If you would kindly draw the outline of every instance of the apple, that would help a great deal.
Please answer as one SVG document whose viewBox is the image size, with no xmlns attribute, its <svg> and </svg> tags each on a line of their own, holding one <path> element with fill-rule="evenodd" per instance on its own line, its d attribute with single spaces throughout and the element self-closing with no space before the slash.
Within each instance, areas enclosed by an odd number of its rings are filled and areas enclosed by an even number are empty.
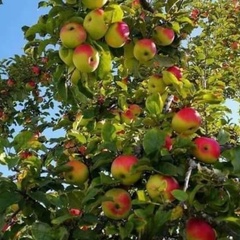
<svg viewBox="0 0 240 240">
<path fill-rule="evenodd" d="M 119 220 L 127 218 L 130 212 L 132 206 L 131 197 L 129 193 L 125 190 L 120 188 L 114 188 L 109 190 L 105 193 L 105 197 L 112 198 L 109 200 L 104 200 L 101 205 L 103 212 L 107 217 L 115 220 Z"/>
<path fill-rule="evenodd" d="M 73 55 L 73 49 L 66 48 L 62 46 L 58 49 L 60 50 L 58 51 L 60 59 L 68 66 L 72 66 L 73 64 L 73 59 L 72 61 Z"/>
<path fill-rule="evenodd" d="M 129 124 L 135 119 L 135 115 L 134 114 L 130 109 L 127 109 L 121 113 L 121 118 L 122 122 Z"/>
<path fill-rule="evenodd" d="M 33 80 L 29 80 L 25 85 L 26 90 L 31 91 L 36 88 L 36 82 Z"/>
<path fill-rule="evenodd" d="M 12 87 L 16 84 L 15 80 L 14 80 L 10 78 L 7 80 L 7 86 Z"/>
<path fill-rule="evenodd" d="M 140 62 L 146 62 L 152 59 L 153 59 L 157 52 L 157 49 L 155 44 L 153 40 L 151 39 L 144 38 L 144 39 L 137 40 L 135 43 L 133 50 L 134 57 Z"/>
<path fill-rule="evenodd" d="M 197 9 L 193 9 L 191 12 L 190 17 L 191 19 L 196 20 L 197 20 L 200 14 L 200 11 Z"/>
<path fill-rule="evenodd" d="M 87 35 L 86 31 L 83 26 L 79 23 L 74 22 L 70 22 L 63 25 L 60 30 L 60 39 L 62 43 L 63 46 L 67 48 L 74 48 L 83 43 L 86 41 Z"/>
<path fill-rule="evenodd" d="M 38 76 L 39 75 L 41 71 L 40 67 L 39 67 L 35 65 L 31 67 L 31 70 L 33 74 Z"/>
<path fill-rule="evenodd" d="M 239 49 L 239 43 L 235 41 L 233 42 L 232 42 L 230 46 L 232 50 L 236 50 Z"/>
<path fill-rule="evenodd" d="M 146 189 L 149 195 L 152 200 L 160 203 L 165 202 L 171 202 L 175 199 L 173 195 L 170 193 L 174 190 L 179 189 L 179 184 L 175 178 L 170 176 L 166 176 L 158 174 L 153 174 L 155 175 L 151 175 L 146 184 Z"/>
<path fill-rule="evenodd" d="M 173 29 L 166 27 L 160 26 L 156 26 L 154 29 L 153 36 L 154 41 L 155 39 L 156 44 L 160 45 L 161 46 L 166 46 L 171 45 L 175 38 L 175 33 Z"/>
<path fill-rule="evenodd" d="M 205 163 L 214 163 L 219 160 L 218 159 L 220 156 L 221 149 L 219 144 L 215 139 L 207 137 L 199 137 L 195 138 L 193 142 L 194 142 L 195 146 L 192 153 L 194 157 L 198 160 Z"/>
<path fill-rule="evenodd" d="M 128 107 L 129 110 L 133 113 L 135 117 L 139 116 L 142 110 L 140 106 L 136 104 L 130 104 Z"/>
<path fill-rule="evenodd" d="M 152 74 L 154 75 L 149 76 L 147 84 L 148 89 L 149 93 L 158 93 L 162 94 L 166 89 L 166 85 L 163 80 L 161 75 L 157 74 Z"/>
<path fill-rule="evenodd" d="M 103 7 L 107 2 L 109 0 L 82 0 L 83 5 L 87 8 L 90 9 L 95 9 Z"/>
<path fill-rule="evenodd" d="M 173 144 L 173 140 L 168 134 L 165 139 L 165 141 L 164 148 L 165 148 L 169 151 L 171 151 Z"/>
<path fill-rule="evenodd" d="M 200 128 L 202 120 L 200 115 L 196 109 L 190 107 L 187 107 L 183 108 L 177 112 L 175 114 L 172 119 L 172 124 L 171 122 L 172 128 L 173 130 L 180 134 L 185 135 L 190 135 L 194 133 Z"/>
<path fill-rule="evenodd" d="M 131 185 L 137 182 L 141 177 L 142 173 L 140 172 L 132 172 L 132 168 L 138 163 L 138 159 L 133 155 L 120 155 L 114 159 L 111 165 L 111 173 L 114 178 L 118 180 L 124 185 Z"/>
<path fill-rule="evenodd" d="M 65 164 L 67 165 L 65 166 L 69 166 L 73 168 L 68 171 L 64 172 L 64 177 L 67 183 L 72 184 L 80 185 L 85 183 L 87 180 L 89 176 L 89 172 L 88 168 L 83 162 L 76 160 L 71 160 Z"/>
<path fill-rule="evenodd" d="M 172 66 L 168 68 L 167 67 L 167 71 L 171 73 L 179 80 L 181 80 L 182 76 L 183 76 L 182 69 L 177 66 Z"/>
<path fill-rule="evenodd" d="M 96 9 L 91 11 L 85 16 L 83 24 L 84 27 L 87 32 L 92 39 L 97 40 L 101 39 L 106 33 L 108 29 L 108 25 L 105 20 L 105 16 L 104 11 L 103 9 Z"/>
<path fill-rule="evenodd" d="M 76 67 L 71 73 L 71 77 L 70 78 L 71 82 L 73 85 L 77 85 L 79 80 L 81 79 L 81 73 Z"/>
<path fill-rule="evenodd" d="M 212 227 L 209 223 L 202 219 L 198 218 L 191 218 L 187 221 L 186 226 L 186 240 L 216 240 L 217 238 L 215 230 Z"/>
<path fill-rule="evenodd" d="M 97 68 L 99 64 L 100 58 L 98 51 L 91 45 L 87 43 L 83 44 L 82 44 L 75 48 L 73 54 L 73 62 L 75 66 L 80 72 L 87 73 L 94 72 Z"/>
<path fill-rule="evenodd" d="M 110 25 L 105 35 L 105 40 L 108 45 L 113 48 L 119 48 L 123 46 L 127 41 L 129 38 L 130 33 L 128 25 L 124 22 L 122 21 L 118 21 L 120 22 L 115 22 Z"/>
<path fill-rule="evenodd" d="M 82 210 L 74 208 L 70 208 L 72 209 L 69 209 L 69 214 L 73 216 L 81 216 L 83 214 Z"/>
</svg>

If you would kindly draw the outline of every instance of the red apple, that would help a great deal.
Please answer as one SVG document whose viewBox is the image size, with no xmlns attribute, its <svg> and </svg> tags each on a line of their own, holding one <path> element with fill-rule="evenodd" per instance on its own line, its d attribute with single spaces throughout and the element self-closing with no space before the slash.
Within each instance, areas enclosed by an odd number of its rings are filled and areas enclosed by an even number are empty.
<svg viewBox="0 0 240 240">
<path fill-rule="evenodd" d="M 36 87 L 36 82 L 33 80 L 29 80 L 25 85 L 26 90 L 31 91 L 35 89 Z"/>
<path fill-rule="evenodd" d="M 12 87 L 17 83 L 12 79 L 11 78 L 7 80 L 7 85 L 10 87 Z"/>
<path fill-rule="evenodd" d="M 177 66 L 172 66 L 168 68 L 167 67 L 167 71 L 171 73 L 179 80 L 181 79 L 183 74 L 182 73 L 182 69 Z"/>
<path fill-rule="evenodd" d="M 193 109 L 195 108 L 188 107 L 186 107 L 180 110 L 176 113 L 175 114 L 172 119 L 172 129 L 178 133 L 184 135 L 190 135 L 196 132 L 199 128 L 202 122 L 201 117 L 197 110 Z"/>
<path fill-rule="evenodd" d="M 135 117 L 139 116 L 142 110 L 140 106 L 136 104 L 130 104 L 128 107 L 129 110 L 133 113 Z"/>
<path fill-rule="evenodd" d="M 188 220 L 186 224 L 186 240 L 216 240 L 217 238 L 215 230 L 213 229 L 209 223 L 202 219 L 194 218 L 192 218 Z"/>
<path fill-rule="evenodd" d="M 119 156 L 113 160 L 111 167 L 111 173 L 114 178 L 121 181 L 120 182 L 124 185 L 131 185 L 138 181 L 141 177 L 142 173 L 140 172 L 132 172 L 132 168 L 138 163 L 138 159 L 135 156 L 131 155 L 121 155 Z"/>
<path fill-rule="evenodd" d="M 83 213 L 80 209 L 72 208 L 70 210 L 69 208 L 69 213 L 73 216 L 81 216 Z"/>
<path fill-rule="evenodd" d="M 131 196 L 130 195 L 126 190 L 118 188 L 114 188 L 109 190 L 105 193 L 105 197 L 109 197 L 111 199 L 109 200 L 104 200 L 101 205 L 104 213 L 106 217 L 116 220 L 120 220 L 125 218 L 128 217 L 130 211 L 132 206 L 131 200 Z"/>
<path fill-rule="evenodd" d="M 194 141 L 195 147 L 193 150 L 193 156 L 198 160 L 205 163 L 214 163 L 219 160 L 218 159 L 220 156 L 220 146 L 218 142 L 215 139 L 206 137 L 197 137 Z"/>
<path fill-rule="evenodd" d="M 168 134 L 165 139 L 165 142 L 164 147 L 169 151 L 171 151 L 173 143 L 173 140 L 172 139 Z"/>
<path fill-rule="evenodd" d="M 38 74 L 39 76 L 41 71 L 40 67 L 39 67 L 35 65 L 31 67 L 31 70 L 33 74 L 38 76 Z"/>
<path fill-rule="evenodd" d="M 153 37 L 154 39 L 158 45 L 162 46 L 166 46 L 171 45 L 175 38 L 175 33 L 173 29 L 166 27 L 161 26 L 157 26 L 154 28 Z"/>
<path fill-rule="evenodd" d="M 155 175 L 151 175 L 147 182 L 146 187 L 146 189 L 149 195 L 152 200 L 160 203 L 165 202 L 171 202 L 175 199 L 171 192 L 174 190 L 179 189 L 179 184 L 175 178 L 170 176 L 166 176 L 158 174 L 153 174 Z"/>
</svg>

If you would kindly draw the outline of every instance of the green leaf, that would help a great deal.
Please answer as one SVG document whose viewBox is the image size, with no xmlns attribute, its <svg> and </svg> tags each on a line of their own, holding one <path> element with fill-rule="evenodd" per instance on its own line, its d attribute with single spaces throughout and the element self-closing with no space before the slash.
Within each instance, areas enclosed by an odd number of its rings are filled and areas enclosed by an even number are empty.
<svg viewBox="0 0 240 240">
<path fill-rule="evenodd" d="M 240 176 L 240 146 L 238 147 L 237 147 L 233 149 L 231 149 L 231 154 L 232 158 L 230 159 L 232 163 L 234 169 L 234 173 L 237 174 L 239 174 Z"/>
<path fill-rule="evenodd" d="M 28 146 L 28 142 L 33 136 L 33 132 L 29 131 L 23 131 L 18 134 L 17 134 L 15 138 L 14 137 L 13 145 L 16 151 L 19 152 L 19 151 L 27 146 Z"/>
<path fill-rule="evenodd" d="M 175 191 L 174 189 L 171 193 L 176 199 L 182 202 L 186 201 L 188 199 L 188 195 L 185 191 L 177 189 Z"/>
<path fill-rule="evenodd" d="M 131 233 L 134 227 L 134 224 L 133 223 L 128 221 L 124 226 L 120 226 L 119 228 L 119 232 L 121 239 L 125 239 L 129 236 L 130 236 Z"/>
<path fill-rule="evenodd" d="M 225 131 L 224 129 L 220 129 L 219 134 L 218 132 L 217 140 L 219 144 L 227 144 L 225 143 L 229 142 L 230 138 L 230 136 L 229 132 Z"/>
<path fill-rule="evenodd" d="M 36 222 L 38 223 L 34 223 L 31 228 L 31 232 L 32 234 L 33 240 L 56 240 L 53 233 L 52 229 L 48 224 L 40 222 Z"/>
<path fill-rule="evenodd" d="M 12 191 L 11 192 L 9 191 L 2 191 L 0 194 L 0 212 L 4 212 L 6 208 L 15 203 L 19 202 L 21 200 L 21 196 L 16 192 Z"/>
<path fill-rule="evenodd" d="M 122 20 L 124 16 L 123 10 L 121 8 L 119 4 L 110 4 L 104 9 L 105 13 L 105 17 L 107 20 L 107 22 L 112 23 L 122 21 Z"/>
<path fill-rule="evenodd" d="M 101 135 L 102 135 L 102 139 L 107 142 L 109 142 L 113 141 L 116 137 L 116 129 L 114 125 L 111 123 L 108 122 L 104 123 L 104 124 L 102 128 Z"/>
<path fill-rule="evenodd" d="M 170 219 L 171 215 L 171 211 L 164 211 L 160 208 L 159 208 L 154 216 L 154 223 L 153 221 L 154 228 L 154 232 L 157 233 L 162 226 Z"/>
<path fill-rule="evenodd" d="M 51 220 L 51 223 L 55 225 L 59 225 L 63 223 L 68 220 L 73 218 L 74 217 L 69 214 L 65 214 L 65 215 L 55 218 Z"/>
<path fill-rule="evenodd" d="M 164 105 L 160 94 L 158 93 L 155 93 L 151 94 L 151 95 L 147 97 L 146 102 L 146 107 L 149 113 L 153 115 L 159 116 L 162 112 L 163 108 L 163 104 Z"/>
<path fill-rule="evenodd" d="M 68 133 L 69 136 L 73 136 L 77 139 L 79 143 L 85 144 L 86 143 L 86 139 L 84 135 L 78 132 L 79 131 L 71 130 L 73 131 L 69 132 Z"/>
</svg>

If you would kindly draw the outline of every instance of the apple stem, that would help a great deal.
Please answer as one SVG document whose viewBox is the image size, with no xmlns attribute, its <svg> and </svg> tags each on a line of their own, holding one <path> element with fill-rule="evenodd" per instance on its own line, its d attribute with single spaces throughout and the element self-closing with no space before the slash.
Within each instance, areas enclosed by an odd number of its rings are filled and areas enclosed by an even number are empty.
<svg viewBox="0 0 240 240">
<path fill-rule="evenodd" d="M 187 173 L 186 171 L 185 181 L 183 189 L 183 191 L 187 192 L 185 191 L 188 189 L 190 177 L 191 177 L 192 170 L 197 167 L 197 166 L 196 162 L 192 159 L 190 159 L 189 162 L 189 167 Z"/>
</svg>

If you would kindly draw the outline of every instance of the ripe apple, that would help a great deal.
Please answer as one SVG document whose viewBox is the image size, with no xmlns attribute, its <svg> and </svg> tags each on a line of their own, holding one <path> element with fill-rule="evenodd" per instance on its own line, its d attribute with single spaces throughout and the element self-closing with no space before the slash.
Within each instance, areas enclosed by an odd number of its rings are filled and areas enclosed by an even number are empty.
<svg viewBox="0 0 240 240">
<path fill-rule="evenodd" d="M 10 78 L 7 80 L 7 86 L 12 87 L 16 84 L 15 80 L 14 80 Z"/>
<path fill-rule="evenodd" d="M 165 141 L 164 148 L 165 148 L 169 151 L 171 151 L 173 144 L 173 140 L 168 134 L 165 139 Z"/>
<path fill-rule="evenodd" d="M 105 196 L 111 198 L 110 200 L 104 200 L 101 205 L 104 213 L 106 217 L 116 220 L 120 220 L 125 218 L 129 215 L 132 205 L 131 201 L 131 197 L 129 193 L 125 190 L 120 188 L 115 188 L 108 190 L 105 194 Z"/>
<path fill-rule="evenodd" d="M 135 119 L 135 117 L 133 113 L 130 109 L 127 109 L 121 113 L 121 118 L 122 122 L 129 124 Z"/>
<path fill-rule="evenodd" d="M 59 56 L 62 61 L 68 66 L 72 66 L 73 64 L 73 59 L 72 61 L 73 55 L 73 49 L 63 47 L 62 45 L 59 49 Z"/>
<path fill-rule="evenodd" d="M 139 116 L 142 110 L 140 106 L 136 104 L 130 104 L 128 107 L 128 109 L 132 112 L 135 117 Z"/>
<path fill-rule="evenodd" d="M 155 44 L 153 40 L 151 39 L 144 38 L 144 39 L 137 40 L 134 46 L 133 51 L 134 57 L 140 62 L 146 62 L 154 58 L 155 54 L 157 53 L 157 49 Z"/>
<path fill-rule="evenodd" d="M 95 9 L 103 7 L 107 2 L 109 0 L 82 0 L 83 5 L 87 8 L 90 9 Z"/>
<path fill-rule="evenodd" d="M 71 160 L 65 164 L 67 165 L 65 166 L 69 166 L 73 168 L 68 171 L 64 172 L 64 177 L 67 183 L 71 184 L 75 184 L 78 185 L 82 184 L 86 182 L 89 176 L 89 172 L 88 168 L 83 162 L 76 160 Z"/>
<path fill-rule="evenodd" d="M 182 69 L 177 66 L 172 66 L 168 68 L 167 67 L 167 71 L 171 73 L 179 80 L 181 80 L 182 76 L 183 76 Z"/>
<path fill-rule="evenodd" d="M 98 51 L 92 46 L 90 44 L 84 43 L 86 44 L 82 44 L 75 48 L 74 52 L 73 53 L 73 62 L 75 66 L 80 72 L 87 73 L 94 72 L 97 68 L 99 64 L 100 58 Z"/>
<path fill-rule="evenodd" d="M 37 66 L 35 65 L 31 67 L 31 70 L 33 74 L 38 76 L 41 72 L 41 70 L 39 66 Z"/>
<path fill-rule="evenodd" d="M 163 80 L 161 75 L 157 74 L 152 74 L 154 75 L 151 75 L 148 79 L 147 85 L 149 93 L 158 93 L 162 94 L 166 89 L 166 85 Z"/>
<path fill-rule="evenodd" d="M 230 46 L 232 50 L 235 50 L 239 49 L 239 43 L 237 41 L 233 41 L 235 42 L 232 42 Z"/>
<path fill-rule="evenodd" d="M 87 35 L 86 31 L 82 25 L 78 23 L 74 22 L 70 22 L 63 25 L 60 30 L 60 39 L 62 43 L 63 46 L 67 48 L 74 48 L 86 41 Z"/>
<path fill-rule="evenodd" d="M 149 195 L 152 200 L 160 203 L 165 202 L 171 202 L 175 199 L 173 195 L 170 193 L 174 190 L 179 189 L 179 184 L 175 178 L 170 176 L 166 176 L 158 174 L 153 174 L 155 175 L 151 175 L 146 184 L 146 189 Z"/>
<path fill-rule="evenodd" d="M 196 132 L 199 128 L 201 124 L 202 120 L 200 115 L 196 109 L 190 107 L 186 107 L 180 110 L 173 116 L 171 126 L 172 124 L 172 129 L 178 133 L 184 135 L 190 135 Z"/>
<path fill-rule="evenodd" d="M 69 209 L 69 211 L 70 215 L 75 216 L 81 216 L 83 214 L 82 210 L 74 208 L 73 208 Z"/>
<path fill-rule="evenodd" d="M 175 33 L 173 29 L 166 27 L 160 26 L 156 26 L 154 29 L 153 35 L 153 39 L 157 42 L 155 43 L 161 46 L 166 46 L 170 45 L 174 41 L 175 35 Z"/>
<path fill-rule="evenodd" d="M 97 40 L 101 39 L 106 33 L 108 29 L 108 25 L 105 20 L 105 16 L 104 11 L 103 9 L 96 9 L 91 11 L 85 16 L 83 24 L 84 27 L 87 32 L 92 39 Z"/>
<path fill-rule="evenodd" d="M 202 219 L 196 218 L 192 218 L 188 220 L 186 224 L 186 240 L 216 240 L 217 238 L 215 230 L 213 229 L 209 223 Z"/>
<path fill-rule="evenodd" d="M 36 82 L 33 80 L 29 80 L 25 85 L 26 90 L 31 91 L 36 88 Z"/>
<path fill-rule="evenodd" d="M 120 180 L 120 182 L 124 185 L 131 185 L 138 181 L 141 177 L 142 173 L 140 172 L 134 172 L 133 174 L 132 170 L 133 166 L 137 164 L 138 163 L 138 159 L 135 156 L 131 155 L 121 155 L 119 156 L 113 160 L 111 167 L 111 173 L 114 178 Z"/>
<path fill-rule="evenodd" d="M 119 48 L 123 46 L 126 43 L 129 38 L 130 33 L 128 25 L 125 22 L 121 21 L 119 22 L 115 22 L 110 25 L 105 35 L 105 40 L 108 45 L 113 48 Z"/>
<path fill-rule="evenodd" d="M 193 141 L 195 145 L 195 146 L 193 150 L 193 156 L 198 160 L 205 163 L 215 163 L 218 159 L 220 156 L 220 146 L 218 142 L 215 139 L 206 137 L 198 137 Z"/>
</svg>

